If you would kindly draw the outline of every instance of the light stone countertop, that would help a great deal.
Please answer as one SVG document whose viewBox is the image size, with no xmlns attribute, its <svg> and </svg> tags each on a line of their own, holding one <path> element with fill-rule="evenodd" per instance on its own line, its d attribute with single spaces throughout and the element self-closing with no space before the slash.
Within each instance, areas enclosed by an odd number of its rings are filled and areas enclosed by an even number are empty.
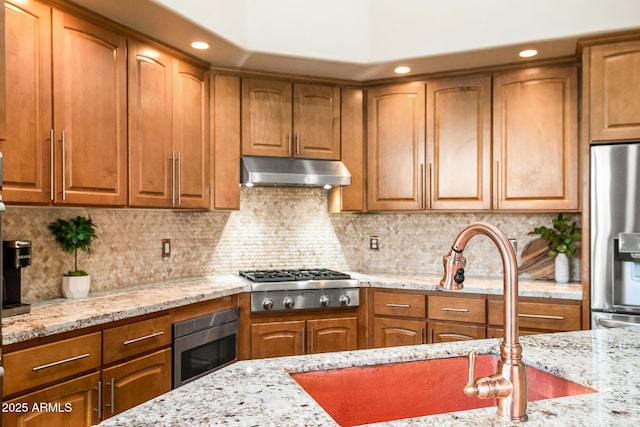
<svg viewBox="0 0 640 427">
<path fill-rule="evenodd" d="M 217 275 L 149 284 L 90 294 L 87 298 L 73 299 L 62 298 L 33 303 L 29 314 L 18 315 L 2 319 L 3 346 L 39 337 L 43 337 L 115 321 L 244 292 L 250 291 L 250 284 L 236 275 Z M 349 272 L 353 277 L 359 280 L 362 287 L 375 287 L 432 291 L 439 290 L 439 276 L 414 274 L 408 275 L 364 274 Z M 578 284 L 559 285 L 552 282 L 520 280 L 520 296 L 526 296 L 580 300 L 582 296 L 582 287 Z M 502 294 L 502 279 L 492 279 L 468 277 L 462 292 L 473 293 Z"/>
<path fill-rule="evenodd" d="M 226 425 L 249 426 L 336 426 L 335 421 L 290 377 L 291 373 L 419 360 L 464 356 L 471 348 L 481 354 L 489 353 L 498 354 L 499 339 L 386 348 L 237 362 L 102 422 L 100 427 L 133 426 L 215 426 Z M 640 358 L 636 357 L 640 350 L 640 328 L 620 328 L 527 336 L 522 337 L 523 359 L 526 364 L 596 390 L 597 393 L 528 402 L 528 422 L 519 425 L 530 427 L 609 426 L 640 425 Z M 437 426 L 504 426 L 513 424 L 496 418 L 496 407 L 486 408 L 379 423 L 378 427 Z M 424 398 L 429 399 L 427 389 Z"/>
<path fill-rule="evenodd" d="M 32 304 L 31 313 L 2 318 L 2 341 L 4 346 L 38 337 L 42 337 L 102 324 L 146 314 L 231 295 L 250 290 L 250 284 L 234 275 L 215 276 L 186 279 L 137 286 L 102 292 L 90 293 L 87 298 L 71 299 L 62 298 L 44 301 Z"/>
</svg>

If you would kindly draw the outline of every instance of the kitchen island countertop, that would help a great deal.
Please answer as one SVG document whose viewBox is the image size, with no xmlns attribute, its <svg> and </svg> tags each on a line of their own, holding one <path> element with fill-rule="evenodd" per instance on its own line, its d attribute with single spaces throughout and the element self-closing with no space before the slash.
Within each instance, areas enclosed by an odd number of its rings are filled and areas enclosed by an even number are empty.
<svg viewBox="0 0 640 427">
<path fill-rule="evenodd" d="M 483 340 L 387 348 L 281 358 L 241 361 L 215 372 L 102 422 L 100 427 L 137 426 L 216 426 L 220 425 L 257 426 L 332 426 L 338 424 L 293 380 L 290 373 L 428 359 L 463 356 L 472 349 L 480 353 L 498 353 L 499 339 Z M 640 421 L 640 407 L 637 403 L 640 399 L 640 359 L 636 356 L 640 350 L 640 328 L 621 328 L 526 336 L 521 338 L 524 363 L 593 389 L 596 393 L 529 402 L 528 409 L 529 421 L 520 425 L 529 427 L 606 426 L 638 425 Z M 503 426 L 512 424 L 497 418 L 495 406 L 486 408 L 380 423 L 376 426 Z"/>
<path fill-rule="evenodd" d="M 250 284 L 236 275 L 216 275 L 177 280 L 116 289 L 109 291 L 90 293 L 87 298 L 73 299 L 60 298 L 33 303 L 31 313 L 14 316 L 2 319 L 3 346 L 9 345 L 35 338 L 47 336 L 133 317 L 244 292 L 250 291 Z M 377 287 L 408 290 L 435 291 L 439 290 L 439 276 L 424 274 L 403 275 L 377 274 L 364 274 L 351 272 L 352 276 L 360 281 L 360 287 Z M 552 282 L 520 280 L 520 296 L 569 299 L 578 300 L 582 299 L 582 288 L 580 284 L 559 285 Z M 463 293 L 502 294 L 502 278 L 480 278 L 468 277 Z"/>
</svg>

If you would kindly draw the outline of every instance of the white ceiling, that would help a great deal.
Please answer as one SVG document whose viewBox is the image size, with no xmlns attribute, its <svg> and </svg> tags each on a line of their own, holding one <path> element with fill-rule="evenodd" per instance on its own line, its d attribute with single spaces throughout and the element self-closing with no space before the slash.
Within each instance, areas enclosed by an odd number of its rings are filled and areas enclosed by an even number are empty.
<svg viewBox="0 0 640 427">
<path fill-rule="evenodd" d="M 538 59 L 574 55 L 577 38 L 617 31 L 640 28 L 640 0 L 320 0 L 82 0 L 72 0 L 77 3 L 218 66 L 354 80 L 358 81 L 392 77 L 394 67 L 401 64 L 411 66 L 413 75 L 522 61 L 516 55 L 522 48 L 536 48 L 540 53 Z M 206 40 L 212 47 L 206 51 L 196 51 L 189 46 L 194 39 Z"/>
</svg>

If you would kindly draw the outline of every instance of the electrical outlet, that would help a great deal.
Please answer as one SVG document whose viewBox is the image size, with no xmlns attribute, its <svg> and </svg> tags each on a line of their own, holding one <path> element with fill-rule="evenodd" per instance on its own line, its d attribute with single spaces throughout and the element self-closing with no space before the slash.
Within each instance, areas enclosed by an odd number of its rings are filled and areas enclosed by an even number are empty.
<svg viewBox="0 0 640 427">
<path fill-rule="evenodd" d="M 369 245 L 369 249 L 371 250 L 378 251 L 380 248 L 380 240 L 379 236 L 370 236 Z"/>
<path fill-rule="evenodd" d="M 171 253 L 171 243 L 170 239 L 162 239 L 162 258 L 169 257 Z"/>
</svg>

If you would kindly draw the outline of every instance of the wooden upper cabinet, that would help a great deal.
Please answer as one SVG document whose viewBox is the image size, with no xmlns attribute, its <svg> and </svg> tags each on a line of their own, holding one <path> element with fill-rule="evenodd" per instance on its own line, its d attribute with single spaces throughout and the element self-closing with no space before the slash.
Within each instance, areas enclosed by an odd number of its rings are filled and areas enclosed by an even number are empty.
<svg viewBox="0 0 640 427">
<path fill-rule="evenodd" d="M 491 76 L 470 77 L 434 81 L 427 84 L 427 153 L 430 188 L 430 209 L 451 209 L 478 210 L 491 208 Z"/>
<path fill-rule="evenodd" d="M 340 143 L 341 139 L 340 132 L 340 89 L 336 87 L 305 84 L 294 84 L 294 94 L 293 133 L 295 138 L 294 157 L 340 160 Z"/>
<path fill-rule="evenodd" d="M 636 139 L 640 138 L 640 72 L 640 40 L 637 40 L 590 47 L 591 53 L 590 62 L 584 65 L 589 67 L 590 79 L 589 83 L 590 103 L 590 139 L 594 141 L 604 141 Z"/>
<path fill-rule="evenodd" d="M 140 42 L 129 40 L 129 83 L 129 171 L 130 177 L 129 202 L 130 206 L 149 207 L 171 207 L 206 208 L 209 202 L 208 164 L 209 160 L 208 127 L 208 81 L 207 70 L 187 64 L 160 50 Z"/>
<path fill-rule="evenodd" d="M 126 39 L 121 35 L 68 14 L 53 9 L 53 88 L 54 124 L 56 144 L 56 159 L 60 159 L 55 168 L 56 184 L 55 202 L 66 204 L 126 205 L 127 200 L 127 104 Z"/>
<path fill-rule="evenodd" d="M 342 212 L 347 211 L 360 212 L 365 209 L 365 171 L 364 124 L 364 98 L 362 89 L 344 88 L 341 91 L 341 159 L 351 175 L 351 185 L 334 187 L 329 191 L 328 206 L 330 212 Z"/>
<path fill-rule="evenodd" d="M 419 210 L 425 207 L 425 85 L 421 82 L 410 83 L 372 88 L 367 93 L 368 115 L 368 152 L 367 156 L 368 176 L 368 195 L 367 206 L 369 211 L 388 210 Z"/>
<path fill-rule="evenodd" d="M 493 94 L 493 155 L 495 171 L 494 178 L 494 209 L 519 210 L 579 210 L 578 195 L 578 135 L 577 100 L 577 66 L 565 66 L 527 69 L 498 74 L 494 77 Z"/>
<path fill-rule="evenodd" d="M 340 159 L 340 91 L 338 87 L 304 84 L 294 84 L 284 81 L 249 78 L 244 78 L 242 84 L 242 154 L 249 155 L 311 158 L 320 159 Z"/>
<path fill-rule="evenodd" d="M 174 121 L 174 150 L 176 154 L 173 160 L 177 162 L 176 181 L 177 206 L 184 208 L 205 208 L 209 206 L 209 144 L 208 96 L 209 88 L 208 70 L 177 60 L 174 63 L 174 95 L 173 99 Z"/>
<path fill-rule="evenodd" d="M 172 103 L 173 85 L 173 58 L 169 55 L 130 39 L 129 44 L 128 91 L 129 113 L 129 204 L 133 206 L 148 207 L 170 207 L 172 198 L 172 182 L 174 165 L 172 163 L 173 137 L 173 107 Z"/>
<path fill-rule="evenodd" d="M 242 154 L 273 156 L 291 156 L 293 147 L 292 122 L 292 85 L 287 82 L 273 80 L 253 79 L 242 79 Z"/>
<path fill-rule="evenodd" d="M 6 141 L 0 142 L 0 150 L 3 154 L 3 197 L 5 202 L 14 203 L 49 203 L 53 200 L 51 168 L 53 159 L 51 135 L 53 127 L 52 118 L 51 30 L 51 8 L 35 1 L 23 2 L 12 2 L 8 1 L 4 3 L 6 38 Z"/>
</svg>

